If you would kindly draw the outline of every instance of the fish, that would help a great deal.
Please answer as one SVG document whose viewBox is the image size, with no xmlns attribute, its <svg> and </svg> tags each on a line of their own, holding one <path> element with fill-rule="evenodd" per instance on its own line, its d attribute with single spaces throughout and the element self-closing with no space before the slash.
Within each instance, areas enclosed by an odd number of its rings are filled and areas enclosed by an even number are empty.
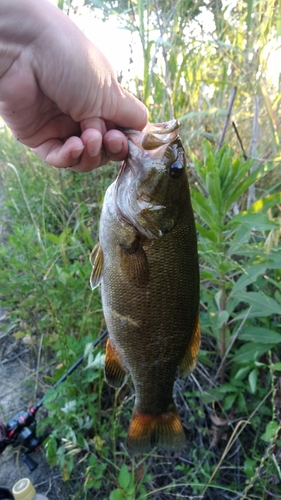
<svg viewBox="0 0 281 500">
<path fill-rule="evenodd" d="M 199 270 L 195 221 L 191 203 L 185 154 L 182 142 L 178 133 L 180 123 L 175 119 L 164 123 L 148 124 L 143 131 L 123 130 L 128 140 L 128 158 L 123 162 L 116 180 L 110 185 L 105 194 L 100 220 L 99 239 L 91 254 L 92 271 L 90 281 L 93 290 L 100 284 L 104 315 L 109 334 L 106 346 L 105 365 L 104 369 L 107 382 L 114 387 L 121 387 L 130 374 L 135 390 L 135 402 L 127 439 L 127 447 L 131 454 L 147 453 L 156 446 L 173 451 L 180 451 L 185 445 L 186 439 L 182 424 L 173 398 L 173 389 L 178 368 L 181 375 L 191 372 L 195 366 L 200 344 L 199 301 Z"/>
</svg>

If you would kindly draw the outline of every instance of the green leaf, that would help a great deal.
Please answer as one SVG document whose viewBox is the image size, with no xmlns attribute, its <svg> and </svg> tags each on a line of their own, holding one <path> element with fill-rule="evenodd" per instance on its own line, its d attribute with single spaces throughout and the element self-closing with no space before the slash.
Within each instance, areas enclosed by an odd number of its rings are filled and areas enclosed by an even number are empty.
<svg viewBox="0 0 281 500">
<path fill-rule="evenodd" d="M 252 312 L 255 312 L 257 316 L 268 316 L 274 314 L 280 315 L 280 305 L 272 298 L 260 292 L 240 292 L 239 297 L 241 302 L 246 302 L 252 306 Z"/>
<path fill-rule="evenodd" d="M 56 438 L 50 437 L 49 436 L 45 442 L 44 447 L 46 451 L 46 453 L 47 459 L 51 462 L 54 457 L 56 456 L 57 450 L 57 442 Z"/>
<path fill-rule="evenodd" d="M 208 239 L 214 243 L 215 243 L 219 240 L 218 239 L 216 235 L 213 231 L 206 228 L 196 221 L 196 228 L 197 230 L 203 237 Z"/>
<path fill-rule="evenodd" d="M 124 464 L 122 464 L 119 474 L 118 479 L 119 485 L 125 490 L 127 489 L 130 483 L 131 479 L 131 475 L 126 465 Z"/>
<path fill-rule="evenodd" d="M 281 35 L 281 1 L 279 0 L 278 5 L 278 13 L 276 23 L 276 32 L 278 37 L 280 37 Z"/>
<path fill-rule="evenodd" d="M 245 289 L 247 286 L 255 282 L 259 276 L 264 274 L 267 268 L 267 264 L 257 264 L 253 266 L 246 268 L 243 269 L 244 273 L 239 278 L 234 285 L 229 296 L 235 296 L 237 293 L 240 294 L 241 290 Z"/>
<path fill-rule="evenodd" d="M 241 182 L 252 167 L 254 163 L 250 160 L 244 161 L 239 157 L 235 157 L 229 167 L 228 172 L 223 184 L 222 189 L 223 197 L 225 201 L 224 206 L 225 213 L 229 209 L 232 203 L 229 202 L 230 197 L 232 197 L 233 201 L 237 201 L 240 195 L 237 196 L 235 193 L 237 187 Z"/>
<path fill-rule="evenodd" d="M 239 339 L 249 341 L 256 343 L 265 344 L 281 344 L 281 334 L 273 330 L 263 327 L 247 326 L 246 331 L 241 333 L 239 336 Z"/>
<path fill-rule="evenodd" d="M 242 213 L 235 215 L 228 224 L 228 228 L 230 228 L 237 224 L 241 224 L 249 229 L 251 232 L 256 231 L 261 231 L 275 229 L 279 227 L 277 223 L 269 220 L 266 214 L 260 213 L 256 213 L 242 212 Z"/>
<path fill-rule="evenodd" d="M 215 170 L 207 175 L 206 181 L 206 185 L 209 195 L 209 200 L 211 203 L 219 213 L 221 212 L 222 200 L 222 195 L 219 176 L 219 171 L 218 171 L 215 166 Z"/>
<path fill-rule="evenodd" d="M 277 362 L 279 363 L 275 363 L 273 366 L 273 369 L 279 371 L 281 371 L 281 362 Z"/>
<path fill-rule="evenodd" d="M 45 393 L 44 400 L 44 404 L 47 408 L 49 407 L 45 404 L 47 403 L 55 401 L 55 400 L 58 396 L 58 391 L 54 388 L 50 388 L 46 394 Z"/>
<path fill-rule="evenodd" d="M 257 462 L 256 461 L 249 458 L 246 458 L 245 462 L 244 463 L 244 470 L 248 478 L 250 479 L 254 476 L 256 467 L 257 466 Z"/>
<path fill-rule="evenodd" d="M 238 380 L 243 380 L 245 376 L 249 371 L 250 367 L 248 366 L 244 367 L 243 367 L 240 369 L 238 371 L 235 375 L 234 378 Z"/>
<path fill-rule="evenodd" d="M 210 203 L 208 199 L 204 197 L 200 192 L 194 191 L 192 195 L 192 204 L 195 211 L 201 218 L 201 219 L 207 223 L 211 230 L 215 233 L 219 232 L 220 234 L 220 229 L 217 224 L 216 220 L 215 215 L 210 209 Z"/>
<path fill-rule="evenodd" d="M 253 361 L 259 357 L 273 347 L 273 345 L 271 344 L 254 344 L 251 342 L 245 344 L 239 348 L 233 357 L 233 361 L 238 363 Z"/>
<path fill-rule="evenodd" d="M 224 145 L 220 152 L 221 153 L 221 157 L 219 165 L 219 172 L 221 181 L 222 191 L 224 188 L 228 173 L 231 167 L 233 159 L 234 154 L 234 150 Z"/>
<path fill-rule="evenodd" d="M 253 4 L 253 0 L 247 0 L 247 15 L 246 17 L 247 31 L 250 32 L 252 27 L 252 18 Z"/>
<path fill-rule="evenodd" d="M 224 396 L 222 392 L 221 392 L 219 388 L 214 388 L 212 389 L 207 390 L 209 391 L 204 391 L 204 393 L 202 395 L 202 400 L 204 404 L 208 404 L 212 402 L 213 401 L 218 401 L 222 400 Z"/>
<path fill-rule="evenodd" d="M 280 423 L 279 425 L 278 422 L 274 421 L 272 421 L 267 424 L 265 432 L 261 437 L 262 440 L 268 442 L 275 436 L 277 432 L 280 427 Z"/>
<path fill-rule="evenodd" d="M 252 204 L 250 208 L 245 212 L 242 212 L 242 214 L 247 213 L 262 213 L 260 212 L 266 213 L 271 207 L 276 206 L 276 205 L 281 203 L 281 192 L 279 192 L 267 196 L 259 200 Z"/>
<path fill-rule="evenodd" d="M 225 211 L 227 211 L 235 201 L 237 201 L 244 192 L 248 190 L 248 188 L 263 177 L 265 173 L 269 173 L 267 172 L 276 166 L 267 167 L 269 166 L 264 164 L 258 167 L 255 171 L 251 173 L 240 182 L 234 184 L 235 188 L 232 193 L 224 193 L 225 201 L 226 201 L 225 206 Z M 249 170 L 253 165 L 253 161 L 245 162 L 245 163 Z"/>
<path fill-rule="evenodd" d="M 224 400 L 223 405 L 224 410 L 229 410 L 233 405 L 237 397 L 237 393 L 233 393 L 228 395 L 227 395 Z"/>
<path fill-rule="evenodd" d="M 49 241 L 58 245 L 60 244 L 60 237 L 59 237 L 55 235 L 50 233 L 46 233 L 45 235 L 46 237 Z"/>
<path fill-rule="evenodd" d="M 255 394 L 256 391 L 257 383 L 258 372 L 256 368 L 254 368 L 250 373 L 248 377 L 249 382 L 250 386 L 250 387 L 252 394 Z"/>
<path fill-rule="evenodd" d="M 110 494 L 109 500 L 125 500 L 126 498 L 124 493 L 120 488 L 113 490 Z"/>
<path fill-rule="evenodd" d="M 217 323 L 218 328 L 221 328 L 223 324 L 227 322 L 229 317 L 229 313 L 225 310 L 220 312 L 218 316 L 218 325 Z"/>
</svg>

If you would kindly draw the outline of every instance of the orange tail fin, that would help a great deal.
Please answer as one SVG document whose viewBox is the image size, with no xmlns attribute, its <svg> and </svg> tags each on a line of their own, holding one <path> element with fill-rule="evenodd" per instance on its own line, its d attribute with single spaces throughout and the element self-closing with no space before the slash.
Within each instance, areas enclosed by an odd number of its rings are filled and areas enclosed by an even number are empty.
<svg viewBox="0 0 281 500">
<path fill-rule="evenodd" d="M 130 424 L 127 442 L 129 451 L 133 454 L 144 453 L 150 451 L 155 446 L 159 446 L 174 451 L 179 451 L 184 447 L 186 440 L 180 419 L 174 403 L 169 409 L 169 411 L 160 415 L 151 415 L 139 413 L 135 411 Z"/>
</svg>

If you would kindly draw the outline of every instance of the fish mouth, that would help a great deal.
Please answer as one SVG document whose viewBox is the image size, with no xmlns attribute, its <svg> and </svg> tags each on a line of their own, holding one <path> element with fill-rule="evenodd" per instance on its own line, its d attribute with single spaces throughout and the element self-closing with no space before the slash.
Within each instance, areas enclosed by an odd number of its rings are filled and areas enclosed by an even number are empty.
<svg viewBox="0 0 281 500">
<path fill-rule="evenodd" d="M 124 129 L 123 132 L 129 140 L 139 148 L 141 148 L 146 151 L 151 151 L 150 156 L 155 157 L 161 157 L 163 154 L 163 149 L 160 148 L 169 144 L 175 139 L 178 134 L 178 130 L 180 126 L 180 121 L 174 119 L 167 122 L 161 123 L 148 123 L 142 132 L 137 131 L 129 129 Z"/>
<path fill-rule="evenodd" d="M 163 167 L 163 160 L 167 149 L 172 142 L 178 137 L 179 121 L 174 119 L 168 122 L 153 124 L 149 122 L 142 132 L 129 129 L 122 129 L 128 140 L 129 150 L 128 157 L 121 166 L 116 182 L 115 200 L 117 211 L 122 218 L 136 229 L 149 238 L 159 238 L 163 233 L 157 225 L 148 227 L 146 223 L 144 224 L 140 222 L 148 212 L 159 213 L 167 208 L 160 201 L 155 198 L 155 193 L 151 197 L 149 192 L 143 188 L 143 183 L 149 183 L 149 173 L 150 167 L 159 168 Z"/>
</svg>

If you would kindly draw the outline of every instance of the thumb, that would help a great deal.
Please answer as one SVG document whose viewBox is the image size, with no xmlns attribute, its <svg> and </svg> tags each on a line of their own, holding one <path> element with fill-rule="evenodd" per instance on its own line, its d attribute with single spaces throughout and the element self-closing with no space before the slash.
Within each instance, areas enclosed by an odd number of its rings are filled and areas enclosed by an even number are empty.
<svg viewBox="0 0 281 500">
<path fill-rule="evenodd" d="M 102 113 L 102 118 L 109 121 L 113 122 L 115 125 L 126 128 L 131 128 L 137 130 L 143 130 L 147 123 L 148 117 L 148 112 L 146 106 L 130 93 L 125 90 L 118 83 L 118 86 L 113 93 L 111 88 L 111 99 L 105 100 L 105 107 Z"/>
</svg>

